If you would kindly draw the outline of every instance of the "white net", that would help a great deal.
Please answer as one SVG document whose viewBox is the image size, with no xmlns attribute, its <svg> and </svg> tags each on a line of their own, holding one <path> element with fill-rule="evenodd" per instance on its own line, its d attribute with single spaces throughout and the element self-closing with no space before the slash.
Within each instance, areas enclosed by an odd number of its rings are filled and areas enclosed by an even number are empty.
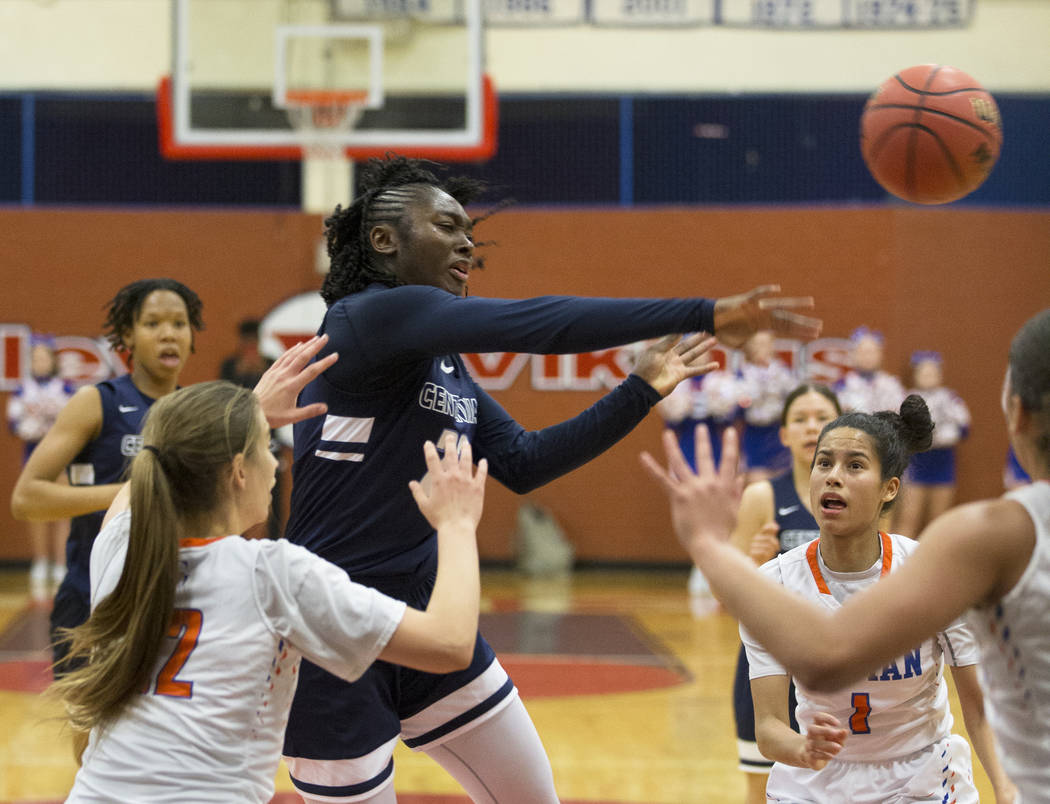
<svg viewBox="0 0 1050 804">
<path fill-rule="evenodd" d="M 364 98 L 352 93 L 323 93 L 319 92 L 286 101 L 286 114 L 290 124 L 298 133 L 305 159 L 344 160 L 346 144 L 342 135 L 356 126 L 364 110 Z"/>
</svg>

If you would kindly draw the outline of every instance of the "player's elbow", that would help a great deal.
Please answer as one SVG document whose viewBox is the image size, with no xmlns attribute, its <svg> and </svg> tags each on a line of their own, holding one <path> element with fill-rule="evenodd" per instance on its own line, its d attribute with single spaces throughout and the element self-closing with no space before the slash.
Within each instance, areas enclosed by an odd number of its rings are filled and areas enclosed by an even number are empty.
<svg viewBox="0 0 1050 804">
<path fill-rule="evenodd" d="M 13 518 L 18 521 L 29 521 L 31 513 L 30 501 L 24 491 L 21 484 L 17 483 L 13 491 L 10 500 L 10 508 Z"/>
<path fill-rule="evenodd" d="M 795 678 L 797 684 L 817 692 L 834 692 L 859 679 L 865 674 L 839 645 L 830 644 L 814 649 L 807 659 L 800 662 L 798 667 L 793 669 L 792 674 Z"/>
<path fill-rule="evenodd" d="M 756 724 L 755 740 L 756 746 L 760 754 L 768 759 L 775 759 L 775 744 L 766 731 Z"/>
<path fill-rule="evenodd" d="M 469 636 L 456 636 L 443 642 L 432 658 L 433 667 L 428 671 L 434 673 L 449 673 L 461 671 L 469 667 L 473 660 L 476 637 L 477 631 L 473 630 Z"/>
</svg>

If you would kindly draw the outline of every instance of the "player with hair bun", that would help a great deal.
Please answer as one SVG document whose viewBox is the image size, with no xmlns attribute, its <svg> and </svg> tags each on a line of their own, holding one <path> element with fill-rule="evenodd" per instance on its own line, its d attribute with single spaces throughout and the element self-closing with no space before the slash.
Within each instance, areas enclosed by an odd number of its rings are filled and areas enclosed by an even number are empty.
<svg viewBox="0 0 1050 804">
<path fill-rule="evenodd" d="M 939 803 L 950 789 L 949 801 L 970 804 L 978 800 L 967 742 L 953 732 L 943 667 L 950 665 L 969 736 L 997 792 L 1007 795 L 1012 789 L 1000 766 L 977 679 L 977 647 L 969 626 L 958 620 L 918 644 L 910 646 L 866 678 L 841 689 L 816 688 L 796 678 L 797 718 L 801 733 L 794 732 L 788 724 L 788 691 L 791 675 L 747 628 L 746 617 L 740 626 L 749 661 L 757 743 L 763 755 L 775 761 L 766 788 L 767 799 L 782 802 L 849 801 L 854 804 L 874 804 L 891 800 Z M 820 532 L 819 538 L 776 557 L 761 567 L 761 574 L 826 609 L 835 610 L 856 594 L 898 571 L 918 545 L 908 538 L 879 531 L 879 521 L 895 503 L 910 456 L 931 446 L 933 425 L 923 398 L 910 394 L 898 412 L 846 413 L 823 427 L 818 441 L 809 482 L 809 496 Z"/>
<path fill-rule="evenodd" d="M 999 802 L 1015 800 L 1014 789 L 1024 802 L 1045 801 L 1050 779 L 1046 747 L 1050 742 L 1050 723 L 1040 714 L 1050 703 L 1050 629 L 1046 626 L 1050 604 L 1050 309 L 1045 309 L 1026 322 L 1012 340 L 1001 400 L 1011 445 L 1033 482 L 997 498 L 958 506 L 927 525 L 905 565 L 840 605 L 816 606 L 771 581 L 726 542 L 735 520 L 740 491 L 733 461 L 724 460 L 717 472 L 705 451 L 694 474 L 671 438 L 664 437 L 667 469 L 645 454 L 642 463 L 668 493 L 677 537 L 704 572 L 722 603 L 799 684 L 820 692 L 867 686 L 865 679 L 967 613 L 981 651 L 980 673 L 988 719 L 1000 751 L 1005 778 L 991 777 Z M 735 434 L 727 433 L 725 452 L 737 452 Z"/>
<path fill-rule="evenodd" d="M 732 543 L 759 566 L 771 559 L 819 536 L 819 529 L 814 519 L 808 490 L 817 441 L 823 427 L 842 413 L 835 393 L 823 385 L 805 383 L 795 387 L 786 395 L 780 415 L 779 438 L 791 457 L 791 470 L 778 476 L 748 484 L 743 492 L 738 520 L 731 536 Z M 745 773 L 747 787 L 746 804 L 760 804 L 765 801 L 766 782 L 773 763 L 760 752 L 756 740 L 755 716 L 746 650 L 741 643 L 734 679 L 733 702 L 740 770 Z M 795 693 L 792 684 L 789 688 L 789 726 L 797 731 L 794 711 Z"/>
</svg>

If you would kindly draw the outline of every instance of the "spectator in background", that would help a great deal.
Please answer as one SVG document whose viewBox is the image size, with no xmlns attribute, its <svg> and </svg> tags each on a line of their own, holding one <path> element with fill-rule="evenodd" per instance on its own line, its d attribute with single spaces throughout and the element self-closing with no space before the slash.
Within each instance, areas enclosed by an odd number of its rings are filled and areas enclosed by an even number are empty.
<svg viewBox="0 0 1050 804">
<path fill-rule="evenodd" d="M 883 354 L 883 337 L 881 333 L 863 326 L 856 329 L 851 335 L 851 368 L 834 387 L 844 411 L 853 411 L 869 413 L 882 410 L 897 410 L 906 395 L 901 382 L 894 376 L 882 370 Z"/>
<path fill-rule="evenodd" d="M 236 351 L 222 362 L 219 378 L 249 389 L 253 389 L 265 371 L 272 365 L 273 361 L 263 356 L 259 348 L 259 334 L 260 322 L 255 319 L 244 319 L 238 323 L 238 339 Z"/>
<path fill-rule="evenodd" d="M 931 450 L 915 454 L 908 469 L 908 482 L 904 485 L 896 516 L 895 532 L 916 539 L 924 526 L 953 505 L 956 485 L 955 447 L 969 434 L 970 414 L 966 403 L 952 390 L 943 386 L 943 362 L 940 353 L 929 351 L 916 351 L 911 358 L 913 393 L 924 397 L 935 425 Z"/>
<path fill-rule="evenodd" d="M 720 458 L 722 435 L 727 426 L 733 426 L 738 413 L 737 398 L 738 383 L 733 373 L 725 370 L 717 370 L 707 374 L 685 380 L 655 406 L 669 429 L 673 430 L 684 455 L 691 465 L 695 466 L 694 444 L 696 427 L 702 423 L 707 425 L 712 451 L 716 465 Z M 695 614 L 702 615 L 710 612 L 710 606 L 706 604 L 711 592 L 706 580 L 698 568 L 692 566 L 688 586 Z"/>
<path fill-rule="evenodd" d="M 55 339 L 51 335 L 33 334 L 31 338 L 30 361 L 30 372 L 11 394 L 7 404 L 7 416 L 11 432 L 24 442 L 22 462 L 23 466 L 52 425 L 60 412 L 76 390 L 59 376 Z M 70 525 L 68 518 L 49 521 L 27 521 L 32 556 L 29 577 L 30 594 L 35 602 L 43 602 L 49 599 L 53 588 L 60 584 L 66 573 L 65 549 Z"/>
<path fill-rule="evenodd" d="M 748 483 L 754 483 L 785 471 L 791 466 L 791 455 L 780 439 L 781 417 L 785 400 L 797 384 L 797 379 L 789 367 L 775 355 L 775 335 L 769 331 L 761 331 L 754 334 L 743 346 L 744 361 L 739 369 L 737 395 L 744 422 L 742 445 Z"/>
<path fill-rule="evenodd" d="M 238 325 L 238 340 L 235 352 L 222 361 L 219 378 L 252 390 L 265 372 L 274 362 L 261 354 L 259 340 L 260 322 L 256 319 L 248 318 L 240 321 Z M 267 533 L 270 538 L 280 538 L 283 516 L 283 488 L 282 477 L 287 467 L 286 462 L 280 454 L 280 445 L 271 432 L 270 450 L 278 460 L 275 485 L 272 490 L 271 499 L 272 503 L 270 515 L 266 524 Z"/>
<path fill-rule="evenodd" d="M 732 374 L 723 370 L 717 370 L 710 373 L 681 382 L 666 398 L 657 403 L 656 408 L 667 426 L 675 432 L 684 454 L 692 466 L 694 459 L 694 436 L 696 425 L 703 423 L 708 426 L 714 458 L 717 465 L 721 446 L 721 436 L 725 428 L 733 422 L 737 414 L 736 383 Z"/>
</svg>

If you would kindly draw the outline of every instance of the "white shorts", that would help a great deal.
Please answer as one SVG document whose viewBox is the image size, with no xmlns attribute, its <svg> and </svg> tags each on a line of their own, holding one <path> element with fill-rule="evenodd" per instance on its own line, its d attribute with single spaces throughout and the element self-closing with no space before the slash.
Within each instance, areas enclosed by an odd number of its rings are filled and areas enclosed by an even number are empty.
<svg viewBox="0 0 1050 804">
<path fill-rule="evenodd" d="M 964 738 L 954 734 L 926 749 L 894 760 L 867 762 L 832 760 L 823 770 L 815 771 L 776 763 L 771 771 L 766 789 L 767 800 L 781 804 L 909 804 L 921 802 L 932 804 L 978 804 L 978 794 L 973 781 L 970 746 Z"/>
</svg>

